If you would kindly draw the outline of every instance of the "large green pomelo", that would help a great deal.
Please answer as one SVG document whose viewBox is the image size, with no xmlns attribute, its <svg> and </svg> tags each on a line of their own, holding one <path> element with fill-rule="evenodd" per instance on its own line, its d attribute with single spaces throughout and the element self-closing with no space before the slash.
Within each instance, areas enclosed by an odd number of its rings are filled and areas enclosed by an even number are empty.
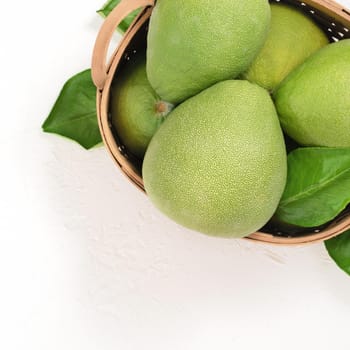
<svg viewBox="0 0 350 350">
<path fill-rule="evenodd" d="M 183 226 L 211 235 L 226 237 L 242 237 L 251 233 L 262 227 L 274 213 L 284 189 L 286 178 L 286 152 L 282 133 L 274 106 L 267 91 L 246 81 L 232 80 L 218 83 L 186 101 L 170 113 L 153 138 L 146 152 L 143 167 L 143 175 L 146 191 L 154 204 L 165 214 Z"/>
<path fill-rule="evenodd" d="M 112 121 L 119 137 L 129 152 L 137 157 L 142 159 L 149 143 L 152 137 L 172 107 L 170 104 L 162 101 L 153 89 L 148 81 L 146 73 L 146 64 L 145 57 L 139 54 L 138 56 L 132 58 L 115 78 L 111 87 L 110 104 L 110 109 Z"/>
<path fill-rule="evenodd" d="M 183 101 L 219 81 L 234 78 L 247 69 L 263 45 L 268 32 L 270 20 L 270 8 L 267 0 L 221 0 L 217 2 L 206 0 L 158 0 L 151 16 L 148 34 L 147 61 L 147 74 L 151 84 L 162 99 L 175 104 Z"/>
<path fill-rule="evenodd" d="M 269 34 L 264 46 L 247 71 L 243 74 L 243 78 L 255 83 L 271 91 L 296 67 L 314 52 L 330 42 L 325 34 L 310 17 L 304 14 L 299 10 L 293 7 L 286 5 L 277 3 L 271 5 L 271 24 Z"/>
<path fill-rule="evenodd" d="M 274 97 L 282 126 L 286 133 L 300 144 L 310 146 L 350 147 L 350 38 L 329 45 L 316 52 L 286 78 L 275 92 Z"/>
</svg>

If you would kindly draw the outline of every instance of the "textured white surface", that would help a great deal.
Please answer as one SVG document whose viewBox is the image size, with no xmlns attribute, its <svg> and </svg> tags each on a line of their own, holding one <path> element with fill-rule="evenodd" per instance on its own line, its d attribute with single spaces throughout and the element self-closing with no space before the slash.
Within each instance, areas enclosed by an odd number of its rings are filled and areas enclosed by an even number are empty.
<svg viewBox="0 0 350 350">
<path fill-rule="evenodd" d="M 11 3 L 2 6 L 3 16 L 0 25 L 2 36 L 1 72 L 2 134 L 0 141 L 1 151 L 0 290 L 0 348 L 5 350 L 34 349 L 66 350 L 155 349 L 180 350 L 233 349 L 349 349 L 350 279 L 331 262 L 322 244 L 296 248 L 274 247 L 247 242 L 215 239 L 188 231 L 171 222 L 156 211 L 145 196 L 130 184 L 114 165 L 103 148 L 86 151 L 65 139 L 41 133 L 40 126 L 50 109 L 64 81 L 73 74 L 89 66 L 92 46 L 102 20 L 93 12 L 101 6 L 100 0 L 49 2 L 40 0 L 21 2 L 18 9 Z M 350 1 L 341 1 L 349 7 Z"/>
</svg>

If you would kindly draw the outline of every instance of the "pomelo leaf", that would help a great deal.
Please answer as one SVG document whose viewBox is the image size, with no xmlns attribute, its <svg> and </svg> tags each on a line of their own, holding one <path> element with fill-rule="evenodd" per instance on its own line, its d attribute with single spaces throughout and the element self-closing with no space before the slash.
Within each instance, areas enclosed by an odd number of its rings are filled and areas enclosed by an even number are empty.
<svg viewBox="0 0 350 350">
<path fill-rule="evenodd" d="M 121 33 L 123 33 L 128 29 L 130 25 L 136 17 L 140 12 L 142 10 L 138 9 L 132 12 L 119 24 L 118 28 Z M 121 0 L 109 0 L 109 1 L 105 3 L 101 9 L 97 11 L 102 17 L 107 17 L 112 10 L 119 4 Z"/>
<path fill-rule="evenodd" d="M 350 230 L 338 236 L 326 241 L 325 244 L 327 250 L 330 256 L 343 271 L 350 275 Z"/>
<path fill-rule="evenodd" d="M 91 76 L 91 69 L 78 73 L 67 81 L 61 91 L 49 115 L 41 127 L 46 132 L 58 134 L 76 141 L 85 148 L 89 149 L 98 144 L 102 141 L 98 125 L 96 110 L 96 88 L 93 83 Z"/>
<path fill-rule="evenodd" d="M 303 227 L 312 227 L 319 226 L 328 222 L 334 218 L 345 209 L 350 202 L 350 148 L 331 148 L 311 147 L 309 148 L 300 148 L 291 152 L 288 156 L 288 172 L 286 188 L 282 197 L 275 215 L 276 219 L 286 223 Z"/>
</svg>

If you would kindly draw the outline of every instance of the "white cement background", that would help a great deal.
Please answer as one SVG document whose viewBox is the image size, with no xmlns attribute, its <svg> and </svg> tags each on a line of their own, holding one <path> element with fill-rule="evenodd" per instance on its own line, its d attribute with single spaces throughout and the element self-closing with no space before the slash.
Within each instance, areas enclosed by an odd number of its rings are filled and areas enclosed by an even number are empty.
<svg viewBox="0 0 350 350">
<path fill-rule="evenodd" d="M 89 66 L 91 51 L 101 20 L 94 12 L 102 5 L 100 1 L 67 0 L 51 3 L 41 0 L 34 0 L 16 4 L 8 2 L 3 8 L 3 17 L 1 23 L 1 76 L 2 128 L 1 145 L 0 251 L 0 348 L 5 350 L 32 349 L 68 350 L 153 349 L 181 350 L 232 349 L 331 349 L 348 350 L 350 346 L 349 328 L 350 310 L 350 278 L 337 268 L 329 258 L 322 244 L 296 248 L 274 247 L 243 241 L 233 241 L 210 238 L 179 227 L 156 211 L 145 196 L 130 184 L 115 166 L 103 148 L 86 151 L 70 141 L 40 132 L 40 126 L 54 102 L 61 87 L 67 78 Z M 349 7 L 350 1 L 341 1 Z"/>
</svg>

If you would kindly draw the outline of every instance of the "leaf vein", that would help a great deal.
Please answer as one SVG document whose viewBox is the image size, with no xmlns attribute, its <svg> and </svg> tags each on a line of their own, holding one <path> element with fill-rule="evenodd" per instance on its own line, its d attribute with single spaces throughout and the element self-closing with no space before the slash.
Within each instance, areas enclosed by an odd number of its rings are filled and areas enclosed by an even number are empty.
<svg viewBox="0 0 350 350">
<path fill-rule="evenodd" d="M 341 177 L 348 172 L 350 172 L 350 169 L 346 169 L 325 181 L 320 183 L 319 182 L 310 186 L 303 191 L 293 196 L 281 201 L 280 203 L 280 207 L 282 207 L 286 206 L 291 203 L 295 202 L 304 198 L 310 195 L 311 194 L 316 193 L 322 190 L 328 185 L 332 182 Z"/>
</svg>

